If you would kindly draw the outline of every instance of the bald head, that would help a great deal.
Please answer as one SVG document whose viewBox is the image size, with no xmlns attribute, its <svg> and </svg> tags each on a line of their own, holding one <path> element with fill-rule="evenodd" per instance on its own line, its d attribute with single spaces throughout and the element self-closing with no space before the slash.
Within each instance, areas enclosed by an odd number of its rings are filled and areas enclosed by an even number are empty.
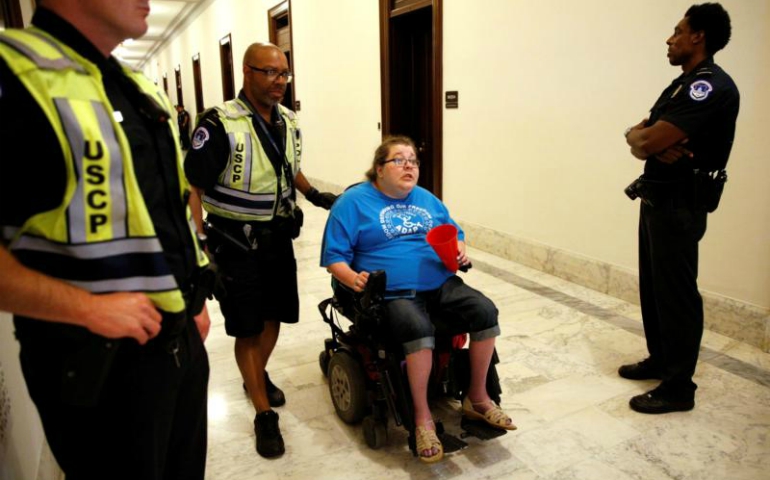
<svg viewBox="0 0 770 480">
<path fill-rule="evenodd" d="M 246 50 L 243 59 L 243 63 L 247 65 L 254 65 L 264 54 L 277 54 L 282 56 L 284 55 L 280 48 L 273 44 L 269 43 L 262 43 L 259 42 L 251 44 Z"/>
</svg>

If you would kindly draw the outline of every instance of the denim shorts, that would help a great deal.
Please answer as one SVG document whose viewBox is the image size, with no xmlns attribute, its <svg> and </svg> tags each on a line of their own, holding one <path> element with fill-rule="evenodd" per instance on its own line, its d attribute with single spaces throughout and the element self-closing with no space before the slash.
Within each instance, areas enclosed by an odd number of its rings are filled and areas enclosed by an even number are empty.
<svg viewBox="0 0 770 480">
<path fill-rule="evenodd" d="M 469 332 L 471 341 L 479 341 L 498 336 L 500 332 L 498 321 L 498 310 L 491 300 L 478 291 L 466 285 L 460 277 L 452 276 L 437 290 L 418 292 L 414 298 L 400 298 L 387 301 L 384 306 L 388 325 L 396 341 L 402 344 L 406 355 L 425 349 L 434 349 L 436 332 L 452 335 Z"/>
</svg>

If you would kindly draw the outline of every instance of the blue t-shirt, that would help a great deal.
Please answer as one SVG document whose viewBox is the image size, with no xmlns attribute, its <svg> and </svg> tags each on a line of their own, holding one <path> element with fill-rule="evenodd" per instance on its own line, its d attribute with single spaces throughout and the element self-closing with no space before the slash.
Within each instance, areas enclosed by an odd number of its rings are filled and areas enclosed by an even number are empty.
<svg viewBox="0 0 770 480">
<path fill-rule="evenodd" d="M 453 273 L 446 268 L 426 240 L 426 233 L 435 226 L 450 223 L 458 228 L 458 240 L 464 240 L 464 232 L 450 217 L 448 210 L 440 200 L 422 187 L 416 186 L 405 199 L 393 199 L 383 194 L 370 182 L 365 182 L 349 189 L 334 203 L 326 224 L 322 246 L 321 265 L 325 267 L 338 262 L 346 262 L 355 272 L 385 270 L 387 277 L 387 290 L 410 290 L 423 291 L 439 288 Z"/>
</svg>

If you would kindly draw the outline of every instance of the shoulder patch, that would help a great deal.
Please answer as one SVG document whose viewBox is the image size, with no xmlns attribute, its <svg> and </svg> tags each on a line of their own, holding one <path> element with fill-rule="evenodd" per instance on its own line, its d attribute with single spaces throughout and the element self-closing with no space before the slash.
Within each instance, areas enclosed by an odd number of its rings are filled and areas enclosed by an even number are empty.
<svg viewBox="0 0 770 480">
<path fill-rule="evenodd" d="M 690 92 L 689 94 L 692 99 L 696 101 L 702 101 L 706 99 L 713 90 L 712 84 L 705 80 L 699 80 L 694 82 L 690 86 Z"/>
<path fill-rule="evenodd" d="M 205 127 L 199 126 L 193 134 L 191 145 L 194 150 L 197 150 L 203 147 L 204 144 L 209 140 L 210 136 L 208 131 Z"/>
</svg>

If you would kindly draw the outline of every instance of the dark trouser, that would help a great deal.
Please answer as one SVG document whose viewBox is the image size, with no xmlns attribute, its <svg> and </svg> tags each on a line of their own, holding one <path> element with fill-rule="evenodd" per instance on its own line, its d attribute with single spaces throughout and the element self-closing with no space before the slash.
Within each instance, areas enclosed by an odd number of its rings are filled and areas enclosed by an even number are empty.
<svg viewBox="0 0 770 480">
<path fill-rule="evenodd" d="M 452 334 L 469 332 L 471 341 L 480 341 L 501 335 L 498 323 L 498 311 L 494 303 L 478 291 L 466 285 L 460 277 L 452 276 L 440 288 L 430 291 L 418 292 L 414 298 L 401 298 L 388 301 L 384 304 L 388 325 L 396 340 L 403 345 L 405 354 L 411 354 L 423 349 L 435 349 L 436 326 L 430 315 L 441 318 L 441 328 Z"/>
<path fill-rule="evenodd" d="M 673 398 L 680 400 L 692 400 L 697 385 L 692 380 L 698 357 L 703 328 L 703 313 L 702 300 L 697 286 L 698 264 L 698 243 L 705 233 L 707 213 L 702 209 L 695 209 L 686 201 L 669 200 L 656 202 L 654 208 L 642 203 L 640 215 L 639 244 L 640 293 L 643 322 L 650 359 L 662 372 L 662 389 Z"/>
<path fill-rule="evenodd" d="M 44 339 L 20 335 L 22 368 L 30 394 L 38 409 L 49 445 L 67 480 L 95 479 L 146 480 L 177 479 L 204 479 L 207 442 L 207 388 L 209 373 L 208 357 L 194 322 L 190 321 L 175 341 L 156 339 L 142 347 L 132 339 L 121 340 L 100 393 L 93 395 L 94 402 L 80 400 L 91 396 L 86 392 L 93 383 L 91 377 L 81 389 L 83 394 L 73 395 L 62 377 L 90 377 L 86 367 L 70 369 L 62 366 L 70 363 L 72 351 L 64 345 L 67 339 L 61 339 L 58 346 L 50 338 Z M 107 341 L 89 333 L 88 345 L 104 346 Z M 91 360 L 97 364 L 104 359 L 97 349 Z M 178 350 L 175 357 L 170 351 L 176 346 Z"/>
</svg>

